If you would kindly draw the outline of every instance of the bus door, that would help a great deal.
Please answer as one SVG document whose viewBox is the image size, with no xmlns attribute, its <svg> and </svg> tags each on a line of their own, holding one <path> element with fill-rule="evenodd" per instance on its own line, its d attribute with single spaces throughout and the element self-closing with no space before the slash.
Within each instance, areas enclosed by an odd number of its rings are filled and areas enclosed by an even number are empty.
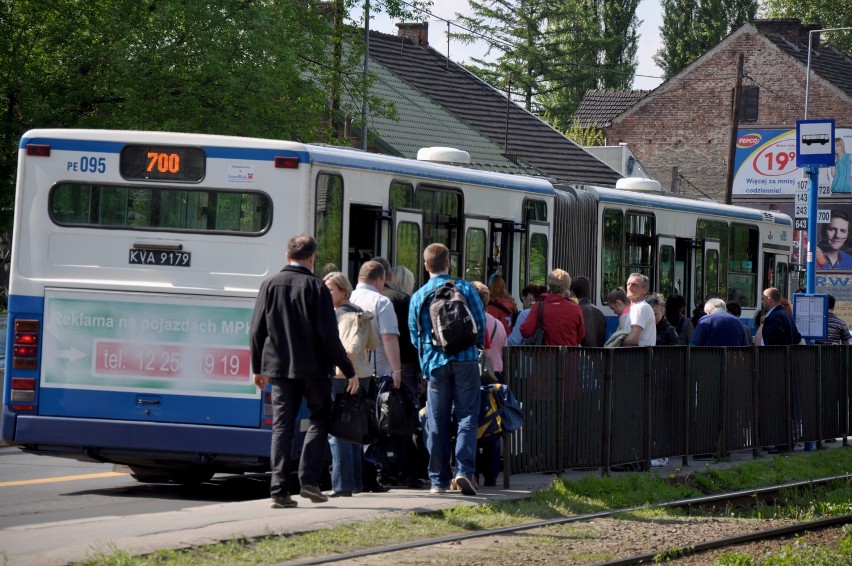
<svg viewBox="0 0 852 566">
<path fill-rule="evenodd" d="M 375 257 L 383 256 L 386 248 L 383 226 L 383 212 L 381 206 L 358 204 L 352 204 L 349 209 L 348 220 L 348 254 L 347 273 L 351 281 L 357 281 L 361 265 Z"/>
<path fill-rule="evenodd" d="M 489 248 L 490 222 L 488 217 L 465 215 L 465 224 L 462 277 L 466 280 L 488 283 L 488 262 L 490 258 Z"/>
<path fill-rule="evenodd" d="M 658 280 L 655 285 L 654 289 L 666 296 L 676 294 L 684 296 L 689 304 L 688 297 L 691 291 L 691 279 L 692 243 L 691 239 L 659 235 L 657 247 L 658 269 Z"/>
<path fill-rule="evenodd" d="M 702 307 L 710 294 L 720 294 L 720 244 L 719 240 L 708 238 L 693 248 L 693 255 L 694 275 L 691 295 L 692 303 L 687 303 L 693 308 Z"/>
<path fill-rule="evenodd" d="M 789 256 L 786 254 L 767 252 L 765 251 L 763 255 L 763 270 L 761 291 L 770 287 L 774 287 L 778 289 L 783 297 L 790 297 L 789 276 Z"/>
<path fill-rule="evenodd" d="M 519 290 L 527 284 L 533 283 L 545 286 L 547 275 L 550 269 L 550 228 L 547 222 L 528 220 L 525 242 L 524 261 L 521 270 L 523 277 L 519 284 Z"/>
<path fill-rule="evenodd" d="M 513 262 L 520 252 L 520 242 L 516 240 L 515 235 L 516 231 L 514 222 L 510 220 L 490 220 L 490 229 L 489 248 L 487 262 L 486 285 L 490 282 L 492 275 L 498 275 L 504 278 L 508 292 L 512 294 L 517 290 L 518 272 Z"/>
<path fill-rule="evenodd" d="M 422 211 L 411 209 L 402 209 L 398 208 L 393 210 L 392 224 L 393 228 L 390 262 L 394 266 L 402 266 L 408 268 L 414 276 L 415 289 L 424 283 L 427 278 L 423 264 L 422 253 L 424 248 L 423 241 L 423 230 L 424 216 Z"/>
</svg>

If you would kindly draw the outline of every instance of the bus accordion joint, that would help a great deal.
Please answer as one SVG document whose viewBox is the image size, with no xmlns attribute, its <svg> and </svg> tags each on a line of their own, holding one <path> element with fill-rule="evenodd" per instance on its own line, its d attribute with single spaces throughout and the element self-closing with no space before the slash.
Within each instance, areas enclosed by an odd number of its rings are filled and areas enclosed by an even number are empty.
<svg viewBox="0 0 852 566">
<path fill-rule="evenodd" d="M 49 157 L 51 153 L 51 146 L 44 144 L 35 144 L 31 143 L 26 145 L 26 156 L 34 156 Z"/>
</svg>

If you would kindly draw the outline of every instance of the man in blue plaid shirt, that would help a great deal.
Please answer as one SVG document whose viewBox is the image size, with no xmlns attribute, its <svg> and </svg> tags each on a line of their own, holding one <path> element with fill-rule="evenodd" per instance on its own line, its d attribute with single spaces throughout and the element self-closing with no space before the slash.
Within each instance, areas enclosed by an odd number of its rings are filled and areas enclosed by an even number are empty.
<svg viewBox="0 0 852 566">
<path fill-rule="evenodd" d="M 423 377 L 428 380 L 426 413 L 427 417 L 427 447 L 430 454 L 429 471 L 432 494 L 445 493 L 450 486 L 450 464 L 451 413 L 455 413 L 457 428 L 455 452 L 456 462 L 454 485 L 466 495 L 476 495 L 473 479 L 475 464 L 480 391 L 480 381 L 477 346 L 483 349 L 485 336 L 485 318 L 483 306 L 474 287 L 465 280 L 455 280 L 458 290 L 464 295 L 477 326 L 477 345 L 451 355 L 432 343 L 431 334 L 432 327 L 428 305 L 422 304 L 428 295 L 449 280 L 450 256 L 448 248 L 441 243 L 428 245 L 423 254 L 425 268 L 430 273 L 430 280 L 419 289 L 411 299 L 408 321 L 412 342 L 418 349 Z"/>
</svg>

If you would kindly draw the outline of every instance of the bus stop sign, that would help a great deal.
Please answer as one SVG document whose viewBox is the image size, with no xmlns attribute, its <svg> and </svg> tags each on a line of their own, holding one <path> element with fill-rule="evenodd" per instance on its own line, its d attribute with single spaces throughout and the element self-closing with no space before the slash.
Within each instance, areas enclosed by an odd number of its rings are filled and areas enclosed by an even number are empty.
<svg viewBox="0 0 852 566">
<path fill-rule="evenodd" d="M 835 165 L 834 143 L 835 131 L 835 120 L 797 120 L 796 145 L 796 167 L 816 166 L 831 167 Z"/>
</svg>

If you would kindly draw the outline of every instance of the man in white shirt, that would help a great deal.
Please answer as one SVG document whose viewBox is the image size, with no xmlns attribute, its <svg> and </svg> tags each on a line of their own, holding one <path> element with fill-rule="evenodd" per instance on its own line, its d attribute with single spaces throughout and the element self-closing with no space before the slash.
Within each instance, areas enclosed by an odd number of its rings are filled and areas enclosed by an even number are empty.
<svg viewBox="0 0 852 566">
<path fill-rule="evenodd" d="M 645 300 L 646 295 L 650 292 L 648 277 L 640 273 L 632 273 L 629 277 L 627 283 L 627 297 L 631 304 L 629 311 L 621 329 L 630 333 L 622 340 L 621 346 L 656 346 L 656 323 L 653 310 Z"/>
<path fill-rule="evenodd" d="M 385 284 L 385 270 L 381 263 L 374 261 L 368 261 L 360 267 L 357 287 L 350 296 L 350 302 L 364 310 L 373 313 L 373 325 L 376 332 L 381 338 L 381 344 L 374 352 L 376 373 L 377 377 L 391 376 L 396 388 L 400 388 L 401 374 L 399 354 L 399 331 L 397 318 L 390 300 L 381 293 Z"/>
</svg>

